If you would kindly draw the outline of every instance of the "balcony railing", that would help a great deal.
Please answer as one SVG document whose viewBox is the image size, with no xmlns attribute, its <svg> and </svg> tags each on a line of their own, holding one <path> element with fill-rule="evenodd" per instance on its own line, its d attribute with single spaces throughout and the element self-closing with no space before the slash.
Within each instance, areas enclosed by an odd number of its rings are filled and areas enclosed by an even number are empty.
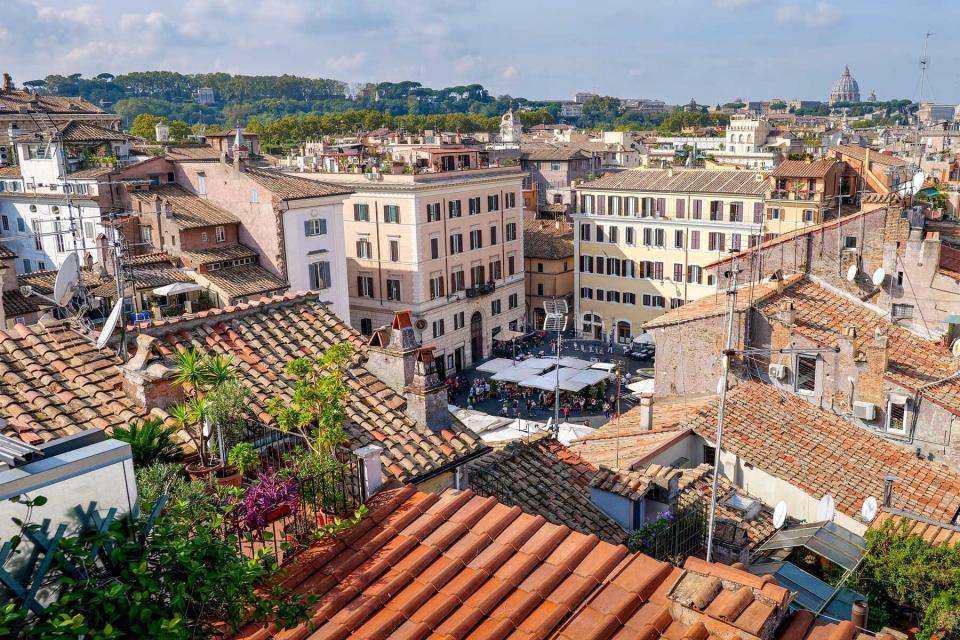
<svg viewBox="0 0 960 640">
<path fill-rule="evenodd" d="M 774 190 L 769 192 L 769 199 L 774 200 L 816 201 L 823 200 L 823 192 L 803 190 Z"/>
<path fill-rule="evenodd" d="M 473 286 L 469 288 L 465 289 L 466 298 L 471 299 L 476 298 L 494 293 L 496 286 L 494 282 L 491 282 Z"/>
</svg>

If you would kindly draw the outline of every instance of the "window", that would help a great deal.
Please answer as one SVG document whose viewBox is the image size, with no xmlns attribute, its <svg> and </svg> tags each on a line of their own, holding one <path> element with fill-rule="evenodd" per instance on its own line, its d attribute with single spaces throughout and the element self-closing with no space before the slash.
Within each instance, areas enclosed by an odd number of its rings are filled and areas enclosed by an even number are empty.
<svg viewBox="0 0 960 640">
<path fill-rule="evenodd" d="M 369 275 L 358 275 L 357 281 L 358 283 L 358 296 L 372 298 L 374 297 L 373 282 L 373 277 Z"/>
<path fill-rule="evenodd" d="M 461 269 L 451 273 L 450 278 L 451 279 L 450 286 L 450 292 L 455 293 L 464 289 L 465 287 L 465 272 Z"/>
<path fill-rule="evenodd" d="M 594 195 L 584 194 L 582 197 L 582 201 L 581 205 L 582 213 L 590 214 L 593 213 Z"/>
<path fill-rule="evenodd" d="M 434 237 L 430 239 L 430 247 L 431 259 L 439 259 L 439 237 Z"/>
<path fill-rule="evenodd" d="M 198 194 L 202 195 L 206 195 L 205 175 L 201 174 L 197 174 L 197 190 Z"/>
<path fill-rule="evenodd" d="M 551 162 L 551 171 L 560 171 L 560 163 L 558 162 Z"/>
<path fill-rule="evenodd" d="M 609 230 L 608 241 L 610 243 L 614 243 L 614 244 L 618 242 L 618 227 L 612 225 Z"/>
<path fill-rule="evenodd" d="M 372 335 L 372 320 L 369 318 L 362 318 L 360 321 L 360 331 L 362 335 Z"/>
<path fill-rule="evenodd" d="M 814 211 L 810 209 L 804 209 L 803 212 L 803 222 L 813 222 L 814 218 Z"/>
<path fill-rule="evenodd" d="M 717 232 L 711 232 L 708 236 L 708 250 L 713 251 L 724 251 L 724 234 Z"/>
<path fill-rule="evenodd" d="M 581 298 L 586 299 L 593 299 L 593 292 L 592 288 L 586 287 L 581 287 Z"/>
<path fill-rule="evenodd" d="M 473 215 L 481 213 L 481 208 L 480 197 L 472 197 L 468 199 L 468 209 L 469 215 Z"/>
<path fill-rule="evenodd" d="M 504 194 L 505 202 L 505 208 L 516 208 L 516 192 L 509 192 Z"/>
<path fill-rule="evenodd" d="M 508 296 L 508 309 L 514 309 L 518 307 L 518 293 L 513 293 Z"/>
<path fill-rule="evenodd" d="M 633 245 L 635 241 L 635 230 L 631 227 L 627 227 L 625 230 L 625 242 L 629 245 Z"/>
<path fill-rule="evenodd" d="M 440 203 L 432 203 L 427 205 L 427 221 L 432 222 L 439 221 L 441 216 L 440 211 Z"/>
<path fill-rule="evenodd" d="M 723 202 L 714 200 L 715 201 L 710 201 L 710 206 L 709 221 L 722 221 L 722 216 Z"/>
<path fill-rule="evenodd" d="M 591 241 L 591 227 L 590 223 L 582 223 L 580 226 L 580 241 Z"/>
<path fill-rule="evenodd" d="M 148 245 L 152 245 L 152 227 L 141 227 L 140 230 L 141 239 L 142 243 Z M 39 245 L 40 238 L 38 234 L 36 237 L 37 244 Z M 41 247 L 37 245 L 37 249 L 40 249 Z"/>
<path fill-rule="evenodd" d="M 702 200 L 697 199 L 693 201 L 693 206 L 692 219 L 698 220 L 702 219 Z"/>
<path fill-rule="evenodd" d="M 208 241 L 208 236 L 207 232 L 201 232 L 201 240 L 203 243 L 207 243 Z"/>
<path fill-rule="evenodd" d="M 465 315 L 462 311 L 454 314 L 454 329 L 457 330 L 462 329 L 465 325 Z"/>
<path fill-rule="evenodd" d="M 673 270 L 673 280 L 678 283 L 683 281 L 683 277 L 684 269 L 682 263 L 674 263 Z"/>
<path fill-rule="evenodd" d="M 308 236 L 323 235 L 327 233 L 327 227 L 326 220 L 321 218 L 320 218 L 306 220 L 304 223 L 305 235 Z"/>
<path fill-rule="evenodd" d="M 617 291 L 607 290 L 607 302 L 613 302 L 620 303 L 620 293 L 621 292 Z"/>
<path fill-rule="evenodd" d="M 629 304 L 636 305 L 636 294 L 632 292 L 623 292 L 623 304 Z"/>
<path fill-rule="evenodd" d="M 544 267 L 543 263 L 537 263 L 537 271 L 538 273 L 542 273 L 544 271 Z"/>
<path fill-rule="evenodd" d="M 686 201 L 680 197 L 675 200 L 675 219 L 685 219 L 685 205 Z"/>
<path fill-rule="evenodd" d="M 384 222 L 386 223 L 399 224 L 400 220 L 400 214 L 398 205 L 384 205 Z"/>
<path fill-rule="evenodd" d="M 487 201 L 488 211 L 498 211 L 500 207 L 499 206 L 499 194 L 489 194 L 487 197 Z"/>
<path fill-rule="evenodd" d="M 737 233 L 731 234 L 731 245 L 730 247 L 732 251 L 741 251 L 741 234 Z"/>
<path fill-rule="evenodd" d="M 438 320 L 434 320 L 432 324 L 433 338 L 437 338 L 445 334 L 444 322 L 443 318 Z"/>
<path fill-rule="evenodd" d="M 684 302 L 683 300 L 678 298 L 675 298 L 670 300 L 670 308 L 672 309 L 676 309 L 682 306 L 683 306 Z"/>
<path fill-rule="evenodd" d="M 703 445 L 702 452 L 703 457 L 703 461 L 705 464 L 714 465 L 716 461 L 716 451 L 714 447 L 707 445 Z"/>
<path fill-rule="evenodd" d="M 225 227 L 221 225 L 215 227 L 215 232 L 216 242 L 220 243 L 226 241 L 225 232 Z"/>
<path fill-rule="evenodd" d="M 702 280 L 702 268 L 697 265 L 689 265 L 687 272 L 688 277 L 687 279 L 688 283 L 693 284 L 700 284 Z"/>
<path fill-rule="evenodd" d="M 515 273 L 515 256 L 511 255 L 508 258 L 508 275 L 513 276 Z"/>
<path fill-rule="evenodd" d="M 604 227 L 598 224 L 596 227 L 596 242 L 604 242 L 605 240 Z"/>
<path fill-rule="evenodd" d="M 26 232 L 25 223 L 22 218 L 17 218 L 17 224 L 18 232 L 22 233 Z M 93 237 L 93 222 L 89 222 L 84 224 L 90 225 L 90 231 L 88 237 L 92 239 Z"/>
<path fill-rule="evenodd" d="M 357 258 L 366 259 L 370 259 L 372 254 L 372 245 L 368 238 L 359 238 L 356 243 L 356 252 Z"/>
<path fill-rule="evenodd" d="M 743 222 L 743 202 L 732 202 L 729 206 L 730 211 L 729 218 L 730 222 Z"/>
<path fill-rule="evenodd" d="M 482 237 L 480 229 L 474 229 L 469 232 L 470 246 L 471 250 L 482 248 Z"/>
<path fill-rule="evenodd" d="M 354 215 L 354 220 L 356 221 L 369 222 L 369 205 L 367 204 L 356 203 L 353 205 Z"/>
<path fill-rule="evenodd" d="M 393 301 L 401 301 L 401 295 L 400 280 L 389 278 L 386 281 L 387 295 L 387 299 Z"/>
<path fill-rule="evenodd" d="M 399 239 L 389 239 L 389 245 L 390 261 L 395 262 L 400 262 L 400 244 Z"/>
<path fill-rule="evenodd" d="M 500 261 L 498 257 L 493 257 L 495 258 L 491 258 L 489 265 L 490 271 L 490 277 L 491 281 L 498 280 L 502 278 L 502 272 L 501 265 Z"/>
<path fill-rule="evenodd" d="M 796 365 L 795 388 L 797 392 L 804 393 L 815 393 L 816 383 L 817 355 L 801 355 L 797 355 Z"/>
<path fill-rule="evenodd" d="M 330 263 L 327 261 L 321 261 L 308 264 L 309 271 L 310 287 L 313 290 L 320 290 L 329 288 L 332 282 L 331 278 Z"/>
<path fill-rule="evenodd" d="M 516 223 L 512 222 L 506 224 L 506 241 L 513 241 L 517 239 L 517 227 Z"/>
<path fill-rule="evenodd" d="M 493 225 L 490 229 L 490 242 L 491 246 L 497 244 L 497 227 Z"/>
<path fill-rule="evenodd" d="M 448 217 L 450 218 L 461 217 L 462 213 L 461 208 L 461 200 L 452 200 L 448 202 Z"/>
<path fill-rule="evenodd" d="M 886 427 L 888 431 L 900 434 L 906 434 L 906 398 L 898 396 L 891 396 L 887 405 L 887 423 Z"/>
<path fill-rule="evenodd" d="M 767 215 L 767 220 L 781 220 L 781 210 L 778 208 L 768 208 Z"/>
<path fill-rule="evenodd" d="M 471 268 L 471 286 L 476 287 L 485 283 L 485 276 L 484 269 L 483 265 L 476 265 Z"/>
<path fill-rule="evenodd" d="M 654 241 L 653 243 L 655 247 L 665 247 L 665 229 L 655 229 L 654 234 Z"/>
<path fill-rule="evenodd" d="M 463 243 L 462 234 L 457 233 L 450 236 L 450 254 L 455 255 L 463 252 Z"/>
<path fill-rule="evenodd" d="M 595 291 L 595 296 L 598 301 L 603 301 L 605 296 L 604 295 L 604 290 L 600 288 L 596 288 Z"/>
<path fill-rule="evenodd" d="M 5 231 L 9 231 L 9 221 L 7 216 L 6 215 L 2 215 L 1 217 L 0 215 L 0 224 L 2 224 L 2 230 Z"/>
<path fill-rule="evenodd" d="M 258 191 L 254 189 L 253 188 L 250 192 L 250 203 L 258 203 L 259 199 L 258 198 Z"/>
<path fill-rule="evenodd" d="M 23 258 L 22 260 L 22 264 L 24 273 L 31 273 L 32 271 L 31 261 L 27 258 Z"/>
<path fill-rule="evenodd" d="M 501 299 L 495 299 L 491 301 L 491 315 L 499 315 L 501 312 Z"/>
<path fill-rule="evenodd" d="M 914 306 L 909 304 L 895 303 L 892 307 L 891 316 L 893 320 L 912 319 L 914 310 Z"/>
<path fill-rule="evenodd" d="M 38 260 L 38 270 L 41 271 L 45 271 L 47 268 L 45 261 L 40 260 L 39 262 Z"/>
<path fill-rule="evenodd" d="M 858 244 L 858 238 L 855 236 L 846 236 L 844 239 L 844 249 L 856 249 Z"/>
<path fill-rule="evenodd" d="M 537 295 L 539 296 L 543 296 L 544 294 L 544 288 L 542 283 L 538 283 L 537 286 Z"/>
</svg>

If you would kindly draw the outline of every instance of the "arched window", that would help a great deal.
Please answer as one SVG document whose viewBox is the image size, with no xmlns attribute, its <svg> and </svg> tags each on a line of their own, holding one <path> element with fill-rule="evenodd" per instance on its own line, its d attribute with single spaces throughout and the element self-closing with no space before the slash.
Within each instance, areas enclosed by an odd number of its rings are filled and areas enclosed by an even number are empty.
<svg viewBox="0 0 960 640">
<path fill-rule="evenodd" d="M 630 322 L 623 320 L 617 322 L 617 342 L 624 343 L 630 342 L 632 337 L 631 332 L 631 326 Z"/>
</svg>

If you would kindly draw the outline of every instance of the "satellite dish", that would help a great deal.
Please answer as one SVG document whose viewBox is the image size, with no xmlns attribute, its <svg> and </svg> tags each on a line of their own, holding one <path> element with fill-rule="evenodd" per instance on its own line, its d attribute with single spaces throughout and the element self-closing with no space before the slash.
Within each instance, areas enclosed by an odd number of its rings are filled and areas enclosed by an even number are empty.
<svg viewBox="0 0 960 640">
<path fill-rule="evenodd" d="M 77 253 L 69 253 L 57 273 L 53 291 L 53 299 L 59 307 L 63 307 L 68 303 L 73 296 L 75 288 L 79 283 L 79 259 Z"/>
<path fill-rule="evenodd" d="M 121 298 L 116 302 L 105 323 L 97 340 L 97 346 L 98 350 L 103 348 L 108 342 L 120 318 L 123 307 L 123 299 Z"/>
<path fill-rule="evenodd" d="M 851 282 L 855 280 L 857 273 L 857 269 L 856 265 L 851 265 L 848 270 L 846 275 L 846 279 Z"/>
<path fill-rule="evenodd" d="M 865 499 L 861 509 L 861 515 L 863 520 L 868 523 L 873 521 L 876 516 L 878 509 L 878 503 L 876 497 L 870 496 Z"/>
<path fill-rule="evenodd" d="M 956 339 L 953 343 L 951 349 L 952 354 L 956 357 L 960 357 L 960 338 Z"/>
<path fill-rule="evenodd" d="M 787 512 L 787 506 L 784 501 L 780 501 L 775 507 L 773 517 L 773 524 L 776 529 L 780 529 L 784 525 Z"/>
<path fill-rule="evenodd" d="M 832 521 L 835 513 L 835 503 L 834 499 L 830 494 L 826 494 L 821 499 L 818 506 L 817 515 L 818 521 Z"/>
<path fill-rule="evenodd" d="M 874 285 L 879 286 L 883 283 L 886 275 L 884 270 L 882 267 L 875 270 L 872 275 L 872 281 Z"/>
</svg>

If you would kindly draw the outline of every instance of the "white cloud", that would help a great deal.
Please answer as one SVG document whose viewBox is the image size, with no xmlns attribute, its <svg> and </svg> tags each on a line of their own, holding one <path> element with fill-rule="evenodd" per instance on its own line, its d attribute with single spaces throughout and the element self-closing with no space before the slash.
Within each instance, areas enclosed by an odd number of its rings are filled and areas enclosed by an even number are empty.
<svg viewBox="0 0 960 640">
<path fill-rule="evenodd" d="M 366 61 L 366 55 L 364 51 L 359 51 L 353 54 L 347 54 L 327 59 L 325 63 L 326 67 L 332 71 L 343 70 L 352 70 L 361 67 Z"/>
<path fill-rule="evenodd" d="M 714 5 L 718 8 L 726 10 L 729 9 L 740 9 L 752 4 L 755 0 L 713 0 Z"/>
<path fill-rule="evenodd" d="M 774 13 L 775 21 L 780 24 L 798 24 L 810 27 L 822 27 L 830 25 L 837 21 L 840 16 L 840 11 L 829 2 L 825 0 L 820 0 L 812 7 L 799 4 L 783 4 L 777 7 Z"/>
<path fill-rule="evenodd" d="M 455 61 L 453 67 L 457 74 L 463 75 L 471 72 L 481 64 L 483 60 L 482 56 L 469 54 L 462 56 Z"/>
<path fill-rule="evenodd" d="M 502 77 L 506 79 L 510 79 L 515 77 L 518 75 L 518 71 L 514 66 L 510 65 L 505 68 L 502 73 Z"/>
</svg>

